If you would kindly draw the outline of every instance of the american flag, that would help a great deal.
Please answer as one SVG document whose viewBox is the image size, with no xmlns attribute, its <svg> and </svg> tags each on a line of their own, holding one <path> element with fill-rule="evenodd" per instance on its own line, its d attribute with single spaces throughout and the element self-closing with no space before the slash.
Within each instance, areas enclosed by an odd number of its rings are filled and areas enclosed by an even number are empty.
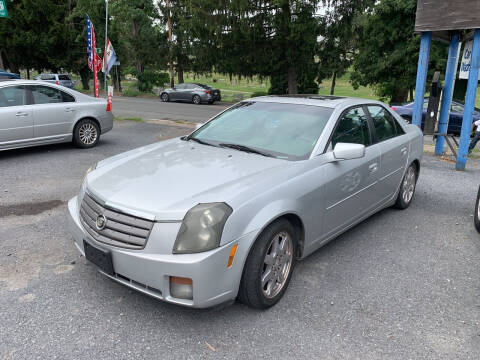
<svg viewBox="0 0 480 360">
<path fill-rule="evenodd" d="M 88 15 L 86 15 L 87 47 L 88 61 L 88 65 L 90 69 L 94 72 L 94 79 L 95 97 L 98 97 L 98 82 L 97 73 L 102 67 L 102 62 L 101 58 L 97 55 L 96 50 L 96 44 L 94 27 Z"/>
</svg>

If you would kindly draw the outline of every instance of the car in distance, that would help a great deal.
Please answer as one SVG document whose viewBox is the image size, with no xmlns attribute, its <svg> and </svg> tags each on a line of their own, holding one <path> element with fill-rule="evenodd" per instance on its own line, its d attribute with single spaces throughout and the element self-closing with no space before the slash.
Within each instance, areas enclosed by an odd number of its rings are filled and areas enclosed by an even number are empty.
<svg viewBox="0 0 480 360">
<path fill-rule="evenodd" d="M 1 81 L 11 80 L 20 79 L 20 76 L 17 74 L 7 72 L 4 70 L 0 69 L 0 81 Z"/>
<path fill-rule="evenodd" d="M 457 101 L 452 101 L 447 132 L 449 134 L 456 135 L 460 135 L 463 119 L 464 108 L 464 104 Z M 411 123 L 412 122 L 414 102 L 411 102 L 404 105 L 393 105 L 391 108 L 407 121 Z M 425 98 L 423 105 L 422 122 L 421 126 L 423 130 L 428 104 L 428 98 Z M 480 120 L 480 109 L 475 108 L 474 114 L 473 115 L 474 121 Z"/>
<path fill-rule="evenodd" d="M 480 186 L 477 195 L 477 197 L 475 206 L 474 217 L 474 223 L 475 227 L 480 234 Z"/>
<path fill-rule="evenodd" d="M 216 101 L 221 101 L 221 95 L 220 90 L 212 88 L 210 86 L 198 83 L 182 83 L 173 88 L 169 88 L 165 89 L 161 92 L 160 97 L 163 102 L 174 101 L 190 102 L 197 105 L 203 103 L 207 103 L 212 104 Z"/>
<path fill-rule="evenodd" d="M 10 81 L 0 82 L 0 151 L 9 149 L 73 141 L 79 148 L 91 148 L 98 143 L 100 136 L 111 130 L 113 126 L 113 117 L 111 108 L 107 108 L 107 100 L 94 98 L 73 90 L 53 84 L 27 80 Z"/>
<path fill-rule="evenodd" d="M 76 248 L 105 275 L 124 285 L 161 300 L 191 307 L 208 307 L 236 298 L 253 308 L 266 308 L 278 302 L 288 286 L 296 261 L 307 256 L 354 225 L 382 209 L 394 205 L 402 210 L 408 207 L 414 195 L 423 149 L 423 137 L 419 128 L 408 124 L 380 101 L 312 95 L 308 96 L 265 96 L 242 101 L 215 117 L 188 136 L 151 144 L 101 161 L 87 172 L 79 194 L 69 201 L 69 226 Z"/>
<path fill-rule="evenodd" d="M 33 79 L 36 80 L 41 80 L 41 81 L 50 83 L 63 86 L 72 89 L 74 89 L 75 85 L 75 83 L 72 79 L 71 75 L 67 74 L 40 74 Z"/>
</svg>

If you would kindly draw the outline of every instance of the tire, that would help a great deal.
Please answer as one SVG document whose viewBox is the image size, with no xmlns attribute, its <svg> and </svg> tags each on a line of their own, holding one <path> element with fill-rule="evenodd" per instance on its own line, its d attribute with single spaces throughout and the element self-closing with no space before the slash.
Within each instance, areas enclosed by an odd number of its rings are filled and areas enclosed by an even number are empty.
<svg viewBox="0 0 480 360">
<path fill-rule="evenodd" d="M 94 120 L 90 119 L 83 119 L 76 124 L 73 135 L 73 141 L 76 146 L 83 149 L 95 147 L 97 145 L 100 138 L 100 129 L 98 125 Z"/>
<path fill-rule="evenodd" d="M 166 93 L 162 93 L 160 96 L 160 97 L 163 103 L 164 102 L 169 102 L 169 95 Z"/>
<path fill-rule="evenodd" d="M 414 196 L 415 192 L 418 175 L 418 171 L 416 165 L 412 163 L 407 169 L 400 185 L 400 188 L 396 202 L 394 206 L 397 208 L 402 210 L 408 208 Z"/>
<path fill-rule="evenodd" d="M 199 105 L 200 103 L 201 105 L 201 100 L 200 96 L 196 95 L 195 94 L 192 98 L 192 100 L 193 104 Z"/>
<path fill-rule="evenodd" d="M 280 219 L 269 225 L 260 235 L 251 249 L 244 267 L 239 290 L 238 300 L 251 308 L 265 309 L 274 305 L 281 299 L 287 288 L 291 278 L 296 261 L 295 257 L 297 244 L 296 233 L 294 228 L 291 223 L 284 219 Z M 270 280 L 262 282 L 262 277 L 270 273 Z M 283 251 L 281 248 L 283 242 Z M 275 251 L 275 243 L 277 246 Z"/>
<path fill-rule="evenodd" d="M 403 119 L 407 122 L 411 124 L 412 123 L 412 119 L 410 117 L 406 116 L 402 116 Z"/>
<path fill-rule="evenodd" d="M 480 187 L 477 196 L 474 214 L 474 223 L 475 227 L 480 234 Z"/>
</svg>

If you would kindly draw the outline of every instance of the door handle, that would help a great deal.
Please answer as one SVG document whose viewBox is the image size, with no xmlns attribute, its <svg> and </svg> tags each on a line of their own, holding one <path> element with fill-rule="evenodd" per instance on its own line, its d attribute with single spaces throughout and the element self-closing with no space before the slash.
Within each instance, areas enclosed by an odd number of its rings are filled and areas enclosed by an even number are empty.
<svg viewBox="0 0 480 360">
<path fill-rule="evenodd" d="M 68 112 L 73 112 L 76 110 L 72 108 L 66 108 L 65 111 Z"/>
<path fill-rule="evenodd" d="M 372 163 L 374 164 L 369 165 L 369 171 L 372 173 L 376 172 L 378 169 L 378 164 L 376 163 Z"/>
<path fill-rule="evenodd" d="M 402 148 L 401 151 L 402 155 L 406 155 L 407 153 L 407 148 Z"/>
<path fill-rule="evenodd" d="M 28 113 L 24 112 L 17 112 L 16 115 L 18 117 L 24 117 L 29 115 Z"/>
</svg>

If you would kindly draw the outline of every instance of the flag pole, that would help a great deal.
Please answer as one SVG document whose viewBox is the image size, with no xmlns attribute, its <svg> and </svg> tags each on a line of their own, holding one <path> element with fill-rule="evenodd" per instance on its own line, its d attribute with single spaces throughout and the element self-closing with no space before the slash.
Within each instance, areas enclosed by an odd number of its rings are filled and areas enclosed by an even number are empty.
<svg viewBox="0 0 480 360">
<path fill-rule="evenodd" d="M 103 57 L 104 77 L 104 82 L 105 90 L 107 93 L 107 72 L 106 67 L 107 69 L 106 58 L 107 43 L 108 31 L 108 0 L 105 0 L 106 6 L 105 26 L 105 44 Z"/>
</svg>

